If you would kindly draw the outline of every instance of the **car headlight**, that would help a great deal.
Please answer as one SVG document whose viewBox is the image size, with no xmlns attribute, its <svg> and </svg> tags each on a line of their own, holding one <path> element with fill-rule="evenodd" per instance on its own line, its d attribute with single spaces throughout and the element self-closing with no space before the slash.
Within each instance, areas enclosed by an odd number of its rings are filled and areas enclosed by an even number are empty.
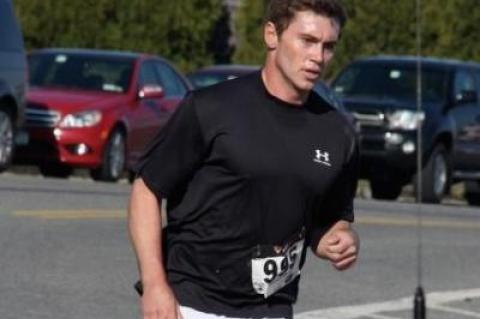
<svg viewBox="0 0 480 319">
<path fill-rule="evenodd" d="M 388 120 L 389 128 L 391 129 L 414 130 L 418 128 L 421 124 L 425 118 L 425 114 L 421 111 L 403 110 L 397 110 L 388 116 Z"/>
<path fill-rule="evenodd" d="M 101 121 L 102 115 L 100 111 L 87 111 L 71 114 L 66 115 L 60 123 L 60 127 L 65 128 L 76 128 L 91 127 L 97 125 Z"/>
</svg>

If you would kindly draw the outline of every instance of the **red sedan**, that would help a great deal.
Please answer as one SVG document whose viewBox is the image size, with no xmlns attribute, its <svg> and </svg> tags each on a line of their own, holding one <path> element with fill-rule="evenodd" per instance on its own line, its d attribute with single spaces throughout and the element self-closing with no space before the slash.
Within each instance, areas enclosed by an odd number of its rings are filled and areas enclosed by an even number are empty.
<svg viewBox="0 0 480 319">
<path fill-rule="evenodd" d="M 29 132 L 30 140 L 28 145 L 17 149 L 16 154 L 17 162 L 37 164 L 44 175 L 62 177 L 68 176 L 75 167 L 89 168 L 92 176 L 95 180 L 115 181 L 123 175 L 125 169 L 130 168 L 138 158 L 147 143 L 166 122 L 180 101 L 191 87 L 188 81 L 165 60 L 159 57 L 141 54 L 111 51 L 68 49 L 44 49 L 29 54 L 29 79 L 30 90 L 27 96 L 26 125 Z"/>
</svg>

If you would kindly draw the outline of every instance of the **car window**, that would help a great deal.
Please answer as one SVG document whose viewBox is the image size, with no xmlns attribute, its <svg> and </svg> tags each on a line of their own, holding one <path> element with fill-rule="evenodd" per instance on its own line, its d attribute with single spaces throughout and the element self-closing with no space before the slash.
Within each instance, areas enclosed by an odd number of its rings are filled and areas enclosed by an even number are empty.
<svg viewBox="0 0 480 319">
<path fill-rule="evenodd" d="M 18 24 L 16 18 L 11 1 L 10 0 L 6 1 L 2 0 L 0 2 L 0 50 L 23 50 L 23 40 L 21 32 Z"/>
<path fill-rule="evenodd" d="M 160 62 L 156 62 L 155 65 L 157 73 L 163 86 L 167 96 L 175 96 L 182 97 L 186 94 L 187 90 L 183 82 L 177 74 L 171 67 L 164 63 Z"/>
<path fill-rule="evenodd" d="M 226 73 L 216 72 L 196 72 L 198 73 L 190 74 L 188 77 L 193 85 L 197 88 L 207 87 L 232 78 L 235 78 L 235 76 L 230 76 L 230 75 Z"/>
<path fill-rule="evenodd" d="M 454 96 L 456 97 L 464 91 L 475 91 L 475 81 L 473 75 L 469 72 L 465 70 L 461 70 L 456 73 L 454 83 Z"/>
<path fill-rule="evenodd" d="M 142 63 L 140 70 L 140 75 L 139 80 L 140 86 L 149 85 L 153 85 L 162 86 L 162 83 L 157 76 L 157 75 L 155 71 L 155 64 L 151 61 L 146 61 Z"/>
<path fill-rule="evenodd" d="M 382 99 L 386 98 L 400 100 L 406 100 L 410 101 L 416 99 L 417 85 L 417 80 L 416 67 L 412 65 L 374 64 L 367 64 L 358 64 L 348 67 L 334 82 L 332 86 L 335 92 L 341 96 L 361 96 L 371 98 Z M 440 69 L 430 68 L 424 68 L 422 71 L 422 82 L 423 92 L 422 99 L 425 101 L 443 101 L 446 95 L 447 76 L 446 72 Z"/>
<path fill-rule="evenodd" d="M 29 63 L 29 75 L 30 85 L 34 87 L 52 87 L 98 91 L 121 93 L 128 91 L 129 78 L 133 69 L 133 59 L 127 59 L 110 56 L 101 56 L 85 54 L 65 52 L 66 53 L 36 53 L 29 55 L 28 59 Z"/>
</svg>

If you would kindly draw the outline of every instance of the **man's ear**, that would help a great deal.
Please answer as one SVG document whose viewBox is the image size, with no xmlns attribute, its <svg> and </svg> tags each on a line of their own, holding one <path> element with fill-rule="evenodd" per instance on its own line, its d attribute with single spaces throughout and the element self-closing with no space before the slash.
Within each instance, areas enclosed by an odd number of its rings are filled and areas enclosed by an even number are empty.
<svg viewBox="0 0 480 319">
<path fill-rule="evenodd" d="M 268 50 L 273 50 L 277 48 L 278 42 L 278 36 L 275 25 L 271 22 L 267 22 L 264 27 L 264 40 Z"/>
</svg>

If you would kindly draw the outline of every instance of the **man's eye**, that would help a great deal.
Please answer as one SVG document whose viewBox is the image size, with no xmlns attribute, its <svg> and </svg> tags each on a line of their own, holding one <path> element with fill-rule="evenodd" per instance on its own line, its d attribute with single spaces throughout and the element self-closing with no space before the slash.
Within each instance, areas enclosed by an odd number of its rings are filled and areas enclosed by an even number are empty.
<svg viewBox="0 0 480 319">
<path fill-rule="evenodd" d="M 331 43 L 327 43 L 324 45 L 324 49 L 328 51 L 334 51 L 336 46 L 334 46 L 336 45 Z"/>
<path fill-rule="evenodd" d="M 335 50 L 335 46 L 333 45 L 325 45 L 323 48 L 323 50 L 329 52 L 333 53 Z"/>
<path fill-rule="evenodd" d="M 312 39 L 308 38 L 302 38 L 303 43 L 308 44 L 313 44 L 316 42 Z"/>
</svg>

